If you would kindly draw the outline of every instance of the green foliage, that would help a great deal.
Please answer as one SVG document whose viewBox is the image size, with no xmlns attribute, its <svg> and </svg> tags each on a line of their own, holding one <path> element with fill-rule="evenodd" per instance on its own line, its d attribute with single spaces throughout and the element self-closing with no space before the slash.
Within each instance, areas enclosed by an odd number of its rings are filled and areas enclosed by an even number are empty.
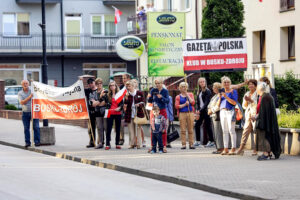
<svg viewBox="0 0 300 200">
<path fill-rule="evenodd" d="M 279 103 L 279 105 L 283 105 L 286 104 L 288 110 L 295 110 L 299 108 L 300 106 L 300 80 L 295 78 L 295 77 L 292 71 L 288 72 L 286 72 L 285 77 L 286 78 L 275 78 L 275 82 L 276 92 L 278 97 Z"/>
<path fill-rule="evenodd" d="M 202 28 L 202 38 L 217 38 L 236 37 L 240 37 L 244 36 L 245 32 L 245 28 L 243 27 L 244 15 L 244 6 L 241 0 L 206 0 L 207 6 L 203 9 Z M 238 83 L 243 82 L 243 72 L 213 72 L 209 74 L 209 84 L 216 82 L 220 82 L 220 78 L 225 75 L 229 77 L 232 81 L 232 83 Z"/>
<path fill-rule="evenodd" d="M 5 105 L 5 109 L 8 110 L 18 110 L 16 106 L 11 104 L 7 104 L 9 105 Z"/>
<path fill-rule="evenodd" d="M 298 111 L 292 110 L 287 110 L 288 106 L 289 105 L 284 104 L 280 109 L 280 115 L 278 117 L 278 121 L 279 127 L 286 128 L 300 128 L 300 109 L 296 110 Z"/>
</svg>

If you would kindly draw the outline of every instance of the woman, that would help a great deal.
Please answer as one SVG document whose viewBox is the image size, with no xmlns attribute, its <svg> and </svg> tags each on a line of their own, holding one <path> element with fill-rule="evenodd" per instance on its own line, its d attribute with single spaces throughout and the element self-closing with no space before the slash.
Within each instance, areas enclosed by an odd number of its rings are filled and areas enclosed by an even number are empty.
<svg viewBox="0 0 300 200">
<path fill-rule="evenodd" d="M 111 148 L 110 143 L 111 137 L 111 133 L 114 120 L 115 122 L 115 126 L 116 138 L 115 142 L 116 146 L 116 149 L 121 149 L 121 146 L 119 146 L 120 133 L 121 119 L 121 113 L 123 106 L 123 99 L 122 101 L 118 103 L 115 98 L 116 93 L 120 90 L 119 89 L 115 81 L 113 81 L 109 83 L 108 101 L 107 108 L 108 108 L 110 113 L 110 117 L 108 118 L 107 119 L 107 126 L 106 141 L 106 145 L 105 150 L 109 150 Z"/>
<path fill-rule="evenodd" d="M 235 106 L 238 99 L 238 94 L 236 90 L 232 89 L 231 88 L 231 81 L 229 77 L 225 76 L 224 75 L 221 79 L 223 89 L 221 89 L 219 94 L 220 116 L 220 120 L 223 133 L 224 149 L 221 155 L 235 155 L 236 147 L 236 137 L 235 126 L 236 122 L 235 115 Z M 231 143 L 232 147 L 230 152 L 228 151 L 229 135 L 230 133 L 231 139 Z"/>
<path fill-rule="evenodd" d="M 256 159 L 260 161 L 271 159 L 272 156 L 271 151 L 275 155 L 275 159 L 279 159 L 281 151 L 280 140 L 279 129 L 278 125 L 276 112 L 275 105 L 273 98 L 267 91 L 267 87 L 268 87 L 266 83 L 259 83 L 257 88 L 257 92 L 259 96 L 259 100 L 257 106 L 257 115 L 251 119 L 256 122 L 256 133 L 257 131 L 256 144 L 257 150 L 263 151 L 263 154 Z"/>
<path fill-rule="evenodd" d="M 107 125 L 106 118 L 104 118 L 105 104 L 106 106 L 107 98 L 107 92 L 104 88 L 103 90 L 103 82 L 101 78 L 97 78 L 95 81 L 95 85 L 97 86 L 97 90 L 94 92 L 93 93 L 92 106 L 95 107 L 96 116 L 96 120 L 98 135 L 98 139 L 97 141 L 98 145 L 96 146 L 96 150 L 97 149 L 103 148 L 104 142 L 104 131 L 107 132 Z"/>
<path fill-rule="evenodd" d="M 208 114 L 211 118 L 213 123 L 213 129 L 216 146 L 217 150 L 212 153 L 214 154 L 221 154 L 224 149 L 223 137 L 222 130 L 220 122 L 220 108 L 218 103 L 219 99 L 219 91 L 222 87 L 221 83 L 217 82 L 216 81 L 213 85 L 213 91 L 215 95 L 212 97 L 208 106 Z"/>
<path fill-rule="evenodd" d="M 130 136 L 130 145 L 129 149 L 133 149 L 136 143 L 137 150 L 138 149 L 140 149 L 142 143 L 141 136 L 141 127 L 135 124 L 134 121 L 135 116 L 142 118 L 144 117 L 144 109 L 143 111 L 144 104 L 143 100 L 144 102 L 143 94 L 142 92 L 135 89 L 133 81 L 127 81 L 126 86 L 126 88 L 128 92 L 125 98 L 124 106 L 125 112 L 125 121 L 128 125 L 129 132 Z"/>
<path fill-rule="evenodd" d="M 254 79 L 250 79 L 248 82 L 248 86 L 249 90 L 244 96 L 242 106 L 244 110 L 245 108 L 245 122 L 243 131 L 242 136 L 240 147 L 237 152 L 238 155 L 243 155 L 244 151 L 243 150 L 245 146 L 248 139 L 250 133 L 254 133 L 255 123 L 250 118 L 256 115 L 257 99 L 257 91 L 256 93 L 257 81 Z M 254 149 L 252 155 L 258 155 L 254 147 Z"/>
<path fill-rule="evenodd" d="M 207 107 L 210 101 L 211 96 L 211 92 L 207 87 L 206 79 L 201 77 L 198 80 L 198 90 L 197 97 L 196 110 L 196 114 L 199 115 L 199 119 L 197 120 L 195 125 L 196 133 L 196 139 L 195 146 L 199 146 L 200 144 L 200 132 L 201 126 L 204 120 L 204 127 L 207 132 L 209 139 L 208 143 L 207 143 L 206 147 L 211 147 L 215 145 L 214 142 L 213 134 L 211 124 L 211 120 L 207 112 Z"/>
<path fill-rule="evenodd" d="M 264 82 L 268 85 L 267 86 L 266 92 L 270 93 L 272 96 L 274 100 L 275 104 L 276 112 L 278 116 L 280 114 L 279 105 L 277 94 L 275 89 L 273 88 L 272 87 L 272 86 L 269 79 L 266 77 L 261 77 L 259 81 Z"/>
<path fill-rule="evenodd" d="M 163 84 L 161 79 L 157 79 L 154 81 L 156 87 L 152 89 L 148 95 L 148 101 L 149 103 L 153 103 L 153 106 L 158 106 L 160 110 L 160 114 L 164 116 L 167 120 L 168 119 L 167 116 L 166 106 L 169 102 L 169 93 L 167 89 L 163 88 Z M 163 147 L 164 145 L 163 152 L 166 153 L 167 151 L 166 147 L 167 143 L 167 136 L 166 131 L 164 131 L 162 136 L 163 142 Z"/>
<path fill-rule="evenodd" d="M 188 86 L 188 84 L 182 81 L 179 85 L 180 94 L 176 96 L 175 103 L 175 108 L 177 109 L 179 118 L 181 135 L 181 139 L 182 145 L 181 149 L 186 149 L 186 130 L 188 130 L 189 145 L 189 149 L 196 149 L 193 145 L 194 140 L 193 135 L 194 116 L 193 107 L 195 103 L 194 97 L 193 93 L 189 93 L 187 92 Z"/>
</svg>

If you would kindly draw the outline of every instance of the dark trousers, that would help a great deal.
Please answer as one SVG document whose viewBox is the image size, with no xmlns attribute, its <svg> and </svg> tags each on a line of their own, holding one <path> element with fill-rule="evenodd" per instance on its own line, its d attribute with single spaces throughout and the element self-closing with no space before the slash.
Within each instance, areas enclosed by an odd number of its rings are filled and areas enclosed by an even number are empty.
<svg viewBox="0 0 300 200">
<path fill-rule="evenodd" d="M 96 127 L 96 114 L 94 113 L 89 113 L 90 119 L 89 118 L 90 122 L 88 125 L 88 133 L 90 138 L 90 142 L 89 143 L 93 145 L 94 143 L 93 139 L 94 138 L 94 139 L 96 143 L 96 133 L 95 135 Z M 92 132 L 93 134 L 93 138 L 92 137 Z"/>
<path fill-rule="evenodd" d="M 153 130 L 152 135 L 152 139 L 151 137 L 152 143 L 152 151 L 156 152 L 156 148 L 157 149 L 156 147 L 158 142 L 159 150 L 159 151 L 163 151 L 163 145 L 162 136 L 162 132 L 154 132 Z"/>
<path fill-rule="evenodd" d="M 108 118 L 107 119 L 107 124 L 106 141 L 106 146 L 110 146 L 111 137 L 111 133 L 113 124 L 113 121 L 115 121 L 115 129 L 116 133 L 115 144 L 118 145 L 119 145 L 120 135 L 121 119 L 122 118 L 121 115 L 112 115 Z"/>
<path fill-rule="evenodd" d="M 24 127 L 25 143 L 29 145 L 31 145 L 30 136 L 30 126 L 31 116 L 31 112 L 23 112 L 22 115 L 22 120 Z M 35 144 L 39 144 L 40 142 L 40 134 L 39 123 L 39 119 L 33 119 L 33 123 L 34 137 L 34 142 Z"/>
<path fill-rule="evenodd" d="M 204 119 L 204 127 L 207 132 L 209 139 L 209 141 L 213 142 L 214 141 L 212 129 L 211 124 L 211 119 L 207 113 L 207 111 L 203 111 L 200 113 L 200 117 L 198 121 L 197 119 L 195 126 L 196 132 L 196 141 L 200 141 L 200 129 L 203 122 Z"/>
</svg>

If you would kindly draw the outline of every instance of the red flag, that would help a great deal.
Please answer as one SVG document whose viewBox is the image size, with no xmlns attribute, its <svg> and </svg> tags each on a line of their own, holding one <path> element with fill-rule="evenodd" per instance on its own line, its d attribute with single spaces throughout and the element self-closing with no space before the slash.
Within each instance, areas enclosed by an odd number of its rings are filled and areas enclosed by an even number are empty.
<svg viewBox="0 0 300 200">
<path fill-rule="evenodd" d="M 112 7 L 115 9 L 115 23 L 116 25 L 119 21 L 120 23 L 121 18 L 120 17 L 122 14 L 122 12 L 118 9 L 116 7 Z"/>
<path fill-rule="evenodd" d="M 259 2 L 262 2 L 262 0 L 259 0 Z"/>
</svg>

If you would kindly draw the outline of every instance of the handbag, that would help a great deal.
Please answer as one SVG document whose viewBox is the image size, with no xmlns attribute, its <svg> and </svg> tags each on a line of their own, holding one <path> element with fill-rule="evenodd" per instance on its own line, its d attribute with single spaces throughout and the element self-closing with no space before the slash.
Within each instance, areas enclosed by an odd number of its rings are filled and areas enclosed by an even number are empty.
<svg viewBox="0 0 300 200">
<path fill-rule="evenodd" d="M 178 139 L 179 138 L 179 134 L 177 130 L 175 128 L 173 122 L 171 124 L 171 130 L 169 134 L 167 134 L 167 142 L 170 143 Z"/>
<path fill-rule="evenodd" d="M 243 118 L 243 115 L 240 109 L 239 108 L 235 108 L 236 120 L 239 121 Z"/>
<path fill-rule="evenodd" d="M 146 113 L 144 109 L 144 107 L 142 107 L 143 113 L 144 113 L 144 117 L 142 118 L 141 118 L 137 116 L 135 116 L 134 121 L 135 124 L 141 125 L 145 124 L 149 124 L 148 118 Z"/>
</svg>

